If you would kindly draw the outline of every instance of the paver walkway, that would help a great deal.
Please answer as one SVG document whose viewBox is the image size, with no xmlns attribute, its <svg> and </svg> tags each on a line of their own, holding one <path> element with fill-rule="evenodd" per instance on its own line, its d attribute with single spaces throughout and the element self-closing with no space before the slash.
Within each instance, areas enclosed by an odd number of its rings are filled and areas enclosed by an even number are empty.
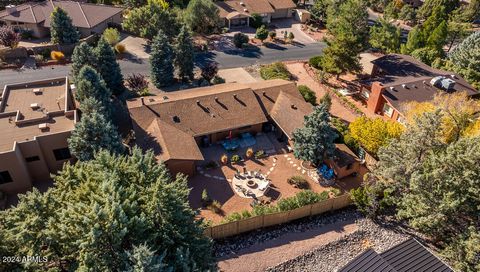
<svg viewBox="0 0 480 272">
<path fill-rule="evenodd" d="M 218 264 L 221 271 L 230 272 L 258 272 L 263 271 L 267 268 L 296 257 L 356 231 L 358 228 L 354 220 L 350 220 L 320 227 L 305 232 L 289 233 L 283 235 L 274 240 L 272 240 L 262 243 L 253 245 L 240 251 L 236 254 L 230 255 L 221 259 Z"/>
<path fill-rule="evenodd" d="M 291 63 L 286 65 L 290 72 L 297 77 L 297 85 L 305 85 L 309 87 L 313 91 L 316 93 L 317 99 L 319 99 L 327 93 L 326 89 L 313 79 L 308 73 L 305 69 L 303 63 Z M 336 98 L 332 96 L 332 106 L 330 112 L 333 115 L 347 121 L 347 122 L 351 122 L 357 118 L 357 116 L 339 102 Z"/>
</svg>

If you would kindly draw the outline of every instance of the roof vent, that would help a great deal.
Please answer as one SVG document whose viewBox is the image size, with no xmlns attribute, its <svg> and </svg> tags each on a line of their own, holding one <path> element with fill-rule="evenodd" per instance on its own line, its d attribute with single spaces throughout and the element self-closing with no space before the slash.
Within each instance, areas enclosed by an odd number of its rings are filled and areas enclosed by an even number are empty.
<svg viewBox="0 0 480 272">
<path fill-rule="evenodd" d="M 176 116 L 172 116 L 174 117 L 172 118 L 175 123 L 180 123 L 180 118 L 179 117 L 175 115 Z"/>
<path fill-rule="evenodd" d="M 448 91 L 453 90 L 456 82 L 453 80 L 449 78 L 445 78 L 439 83 L 441 84 L 441 88 Z"/>
<path fill-rule="evenodd" d="M 236 98 L 237 98 L 237 94 L 233 94 L 233 97 Z"/>
<path fill-rule="evenodd" d="M 149 102 L 152 102 L 150 103 L 155 102 L 155 99 L 151 98 L 149 98 Z"/>
<path fill-rule="evenodd" d="M 34 90 L 33 88 L 33 92 L 35 95 L 39 95 L 43 93 L 43 90 L 40 88 L 35 88 Z"/>
<path fill-rule="evenodd" d="M 219 98 L 218 97 L 214 97 L 215 101 L 218 102 L 219 100 Z"/>
<path fill-rule="evenodd" d="M 200 106 L 200 100 L 196 100 L 196 104 Z"/>
<path fill-rule="evenodd" d="M 31 105 L 30 103 L 30 108 L 35 109 L 37 109 L 41 106 L 37 103 L 32 103 Z"/>
<path fill-rule="evenodd" d="M 441 76 L 436 76 L 438 77 L 433 77 L 430 82 L 431 85 L 437 87 L 439 87 L 440 82 L 445 78 Z"/>
<path fill-rule="evenodd" d="M 15 5 L 8 5 L 5 7 L 6 9 L 7 14 L 11 15 L 12 14 L 17 12 L 17 9 Z"/>
<path fill-rule="evenodd" d="M 392 85 L 390 88 L 391 91 L 394 91 L 394 87 Z"/>
<path fill-rule="evenodd" d="M 417 87 L 414 83 L 412 86 L 413 88 L 417 88 Z"/>
<path fill-rule="evenodd" d="M 424 80 L 421 82 L 425 85 L 426 85 L 426 81 Z"/>
<path fill-rule="evenodd" d="M 41 123 L 43 124 L 39 124 L 38 128 L 41 130 L 45 130 L 49 128 L 49 127 L 48 123 Z"/>
<path fill-rule="evenodd" d="M 296 105 L 292 104 L 291 107 L 292 109 L 296 110 L 297 109 Z"/>
<path fill-rule="evenodd" d="M 456 75 L 454 74 L 450 75 L 452 77 L 450 78 L 456 79 Z"/>
<path fill-rule="evenodd" d="M 406 84 L 402 84 L 402 88 L 406 89 L 407 88 Z"/>
<path fill-rule="evenodd" d="M 170 98 L 167 96 L 163 96 L 164 101 L 165 100 L 168 100 Z"/>
<path fill-rule="evenodd" d="M 244 12 L 248 12 L 248 9 L 244 8 L 243 10 Z"/>
</svg>

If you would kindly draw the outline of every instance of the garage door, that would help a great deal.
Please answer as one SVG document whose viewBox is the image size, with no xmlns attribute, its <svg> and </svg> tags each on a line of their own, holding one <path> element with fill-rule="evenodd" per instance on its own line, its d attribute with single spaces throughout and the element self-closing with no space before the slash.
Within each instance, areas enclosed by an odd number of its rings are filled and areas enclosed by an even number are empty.
<svg viewBox="0 0 480 272">
<path fill-rule="evenodd" d="M 279 18 L 285 18 L 289 17 L 289 11 L 291 10 L 287 9 L 280 9 L 276 10 L 272 15 L 273 20 L 274 19 Z"/>
</svg>

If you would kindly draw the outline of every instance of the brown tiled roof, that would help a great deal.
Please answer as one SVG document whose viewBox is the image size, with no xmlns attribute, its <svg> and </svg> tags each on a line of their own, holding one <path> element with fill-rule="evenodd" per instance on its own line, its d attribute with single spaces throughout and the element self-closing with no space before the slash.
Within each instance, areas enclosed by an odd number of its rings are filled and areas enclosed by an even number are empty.
<svg viewBox="0 0 480 272">
<path fill-rule="evenodd" d="M 285 92 L 281 92 L 278 97 L 270 113 L 271 118 L 272 118 L 287 136 L 291 139 L 294 130 L 303 126 L 304 117 L 312 112 L 312 106 L 304 101 L 305 100 L 297 98 Z"/>
<path fill-rule="evenodd" d="M 476 90 L 460 76 L 452 72 L 432 68 L 410 56 L 399 54 L 389 54 L 372 61 L 377 69 L 376 73 L 373 78 L 360 82 L 364 85 L 369 85 L 376 81 L 381 83 L 384 87 L 383 96 L 390 104 L 398 110 L 401 110 L 402 104 L 412 101 L 422 102 L 431 100 L 437 92 L 442 91 L 430 85 L 430 81 L 433 77 L 442 76 L 455 80 L 455 88 L 449 92 L 465 91 L 469 96 L 478 96 L 480 93 Z"/>
<path fill-rule="evenodd" d="M 46 2 L 34 3 L 28 3 L 16 6 L 16 12 L 9 14 L 6 10 L 0 11 L 0 20 L 7 21 L 11 21 L 29 23 L 40 23 L 46 27 L 50 27 L 50 15 L 53 11 L 54 7 L 59 7 L 65 10 L 71 18 L 74 26 L 85 28 L 92 28 L 113 16 L 123 11 L 123 8 L 105 5 L 99 5 L 70 1 L 44 1 Z"/>
<path fill-rule="evenodd" d="M 281 9 L 292 9 L 296 7 L 295 3 L 291 0 L 268 0 L 268 1 L 276 10 Z"/>
<path fill-rule="evenodd" d="M 267 0 L 228 0 L 226 1 L 219 1 L 215 2 L 219 9 L 219 16 L 222 18 L 227 18 L 228 15 L 233 12 L 238 12 L 238 13 L 246 16 L 250 16 L 255 13 L 259 14 L 266 13 L 273 13 L 274 10 Z"/>
<path fill-rule="evenodd" d="M 263 82 L 247 84 L 232 83 L 176 92 L 163 97 L 147 97 L 129 101 L 128 106 L 136 134 L 137 144 L 146 149 L 152 148 L 157 155 L 164 160 L 172 159 L 195 160 L 203 159 L 194 138 L 200 136 L 267 122 L 273 108 L 276 103 L 285 105 L 285 100 L 294 101 L 303 112 L 306 104 L 297 89 L 294 83 L 283 80 L 273 80 Z M 303 116 L 284 117 L 284 113 L 280 113 L 282 109 L 279 105 L 275 111 L 282 125 L 291 128 L 294 122 L 300 121 L 300 126 L 303 122 Z"/>
</svg>

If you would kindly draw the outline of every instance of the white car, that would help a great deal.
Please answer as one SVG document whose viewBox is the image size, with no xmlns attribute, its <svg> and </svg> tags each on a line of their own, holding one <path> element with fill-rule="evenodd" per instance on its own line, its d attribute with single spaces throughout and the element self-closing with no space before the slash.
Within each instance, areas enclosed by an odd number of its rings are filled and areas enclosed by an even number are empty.
<svg viewBox="0 0 480 272">
<path fill-rule="evenodd" d="M 350 96 L 355 94 L 358 92 L 344 88 L 343 89 L 339 89 L 337 90 L 341 95 L 346 96 Z"/>
</svg>

